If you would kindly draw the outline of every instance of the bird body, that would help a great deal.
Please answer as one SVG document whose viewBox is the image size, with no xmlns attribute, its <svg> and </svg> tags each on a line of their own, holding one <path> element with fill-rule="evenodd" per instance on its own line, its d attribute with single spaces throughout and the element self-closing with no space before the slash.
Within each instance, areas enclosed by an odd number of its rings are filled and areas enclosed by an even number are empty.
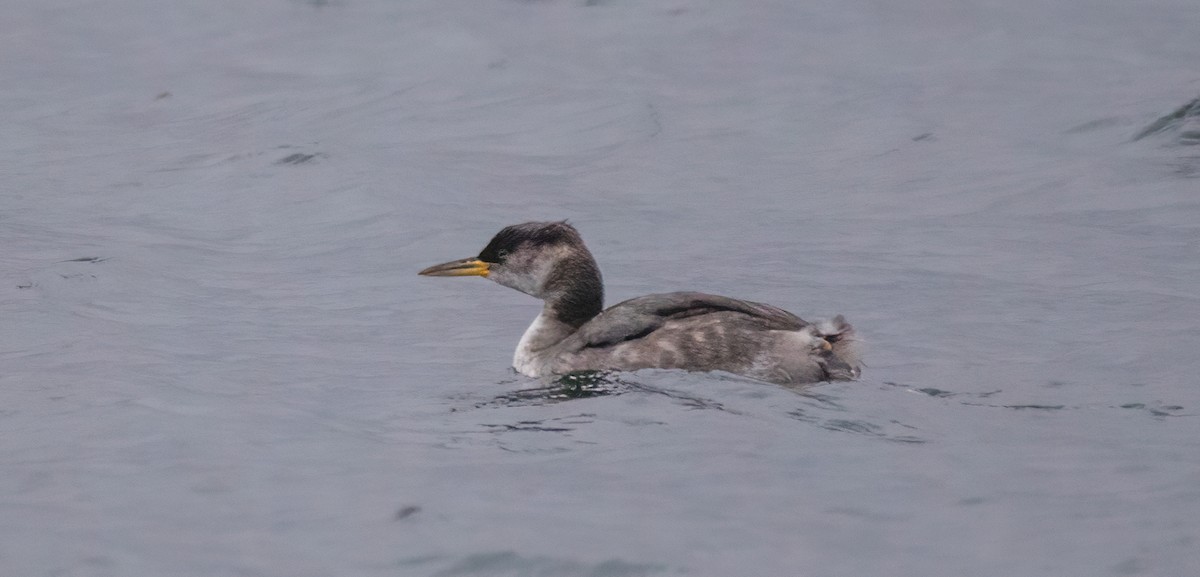
<svg viewBox="0 0 1200 577">
<path fill-rule="evenodd" d="M 631 370 L 654 368 L 705 371 L 721 370 L 775 383 L 806 383 L 857 378 L 860 370 L 860 351 L 851 326 L 841 316 L 812 324 L 786 311 L 770 305 L 695 292 L 680 292 L 646 295 L 603 309 L 603 287 L 599 269 L 574 227 L 564 222 L 536 223 L 509 226 L 498 233 L 477 258 L 459 260 L 427 268 L 419 273 L 428 276 L 481 276 L 544 300 L 543 309 L 521 338 L 514 355 L 513 366 L 519 372 L 534 378 L 590 370 Z"/>
</svg>

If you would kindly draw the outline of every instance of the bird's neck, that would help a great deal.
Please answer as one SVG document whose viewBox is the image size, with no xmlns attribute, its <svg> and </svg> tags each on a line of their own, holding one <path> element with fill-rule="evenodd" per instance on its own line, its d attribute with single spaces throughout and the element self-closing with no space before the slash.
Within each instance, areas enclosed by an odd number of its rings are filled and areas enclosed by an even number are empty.
<svg viewBox="0 0 1200 577">
<path fill-rule="evenodd" d="M 514 364 L 520 371 L 522 365 L 538 354 L 561 342 L 575 332 L 576 328 L 557 319 L 547 303 L 542 312 L 534 320 L 525 332 L 518 344 Z"/>
<path fill-rule="evenodd" d="M 533 377 L 547 376 L 553 372 L 552 367 L 556 352 L 555 346 L 575 332 L 575 328 L 557 319 L 547 305 L 523 334 L 514 354 L 513 367 L 520 373 Z"/>
<path fill-rule="evenodd" d="M 603 287 L 600 272 L 594 260 L 586 250 L 554 263 L 535 295 L 544 301 L 543 309 L 521 338 L 514 356 L 514 366 L 521 373 L 535 376 L 545 374 L 548 370 L 544 364 L 554 356 L 553 347 L 574 333 L 582 326 L 600 313 L 603 307 Z"/>
<path fill-rule="evenodd" d="M 541 316 L 547 320 L 568 326 L 573 331 L 600 313 L 603 308 L 603 284 L 599 269 L 591 255 L 585 253 L 579 257 L 564 261 L 557 264 L 547 280 L 543 298 L 545 305 Z"/>
<path fill-rule="evenodd" d="M 556 263 L 545 282 L 541 297 L 544 302 L 543 310 L 525 332 L 517 348 L 514 364 L 521 372 L 528 374 L 541 373 L 531 367 L 550 349 L 577 331 L 580 327 L 600 313 L 603 307 L 603 286 L 599 270 L 589 253 L 579 257 Z"/>
</svg>

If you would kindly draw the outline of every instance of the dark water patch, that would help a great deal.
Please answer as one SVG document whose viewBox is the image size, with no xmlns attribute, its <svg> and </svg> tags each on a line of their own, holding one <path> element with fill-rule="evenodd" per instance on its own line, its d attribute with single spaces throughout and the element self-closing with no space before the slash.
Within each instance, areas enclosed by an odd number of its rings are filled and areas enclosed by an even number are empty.
<svg viewBox="0 0 1200 577">
<path fill-rule="evenodd" d="M 795 409 L 785 413 L 790 417 L 794 419 L 809 423 L 816 423 L 820 421 L 820 418 L 809 414 L 802 409 Z"/>
<path fill-rule="evenodd" d="M 699 410 L 713 410 L 737 414 L 737 412 L 727 408 L 723 403 L 699 396 L 667 388 L 659 387 L 625 379 L 615 379 L 632 391 L 666 397 L 683 406 Z"/>
<path fill-rule="evenodd" d="M 255 160 L 261 162 L 262 157 L 277 154 L 268 149 L 250 152 L 242 152 L 230 154 L 214 153 L 202 153 L 186 155 L 179 159 L 174 165 L 159 168 L 153 171 L 167 173 L 188 170 L 211 168 L 227 164 Z M 278 165 L 289 165 L 316 164 L 318 160 L 327 159 L 329 155 L 319 152 L 292 152 L 277 159 L 273 164 Z M 276 146 L 277 149 L 290 149 L 295 147 L 289 145 Z"/>
<path fill-rule="evenodd" d="M 327 158 L 327 156 L 321 153 L 314 153 L 310 154 L 306 153 L 292 153 L 276 161 L 275 164 L 280 165 L 296 165 L 313 163 L 315 160 L 320 159 Z"/>
<path fill-rule="evenodd" d="M 1018 411 L 1036 411 L 1049 412 L 1088 409 L 1094 410 L 1104 408 L 1143 411 L 1154 417 L 1184 417 L 1195 416 L 1195 413 L 1184 413 L 1185 406 L 1174 404 L 1131 402 L 1118 405 L 1104 405 L 1086 404 L 1078 405 L 1060 404 L 1026 403 L 1002 404 L 971 402 L 964 401 L 959 404 L 966 406 L 1013 410 Z"/>
<path fill-rule="evenodd" d="M 477 408 L 490 405 L 541 405 L 572 400 L 621 394 L 635 390 L 633 386 L 607 372 L 599 371 L 590 371 L 569 374 L 555 379 L 548 385 L 543 387 L 520 389 L 504 393 L 487 402 L 476 404 Z"/>
<path fill-rule="evenodd" d="M 564 375 L 558 378 L 554 382 L 558 389 L 558 393 L 564 400 L 568 399 L 585 398 L 607 395 L 617 391 L 610 385 L 620 385 L 625 384 L 618 378 L 614 377 L 612 372 L 598 371 L 582 371 Z"/>
<path fill-rule="evenodd" d="M 453 577 L 478 575 L 497 576 L 594 577 L 636 577 L 660 574 L 667 570 L 666 565 L 633 563 L 618 559 L 611 559 L 595 564 L 587 564 L 567 559 L 538 556 L 532 557 L 522 556 L 510 551 L 502 552 L 484 553 L 469 555 L 451 566 L 434 574 L 435 577 Z"/>
<path fill-rule="evenodd" d="M 543 455 L 548 454 L 560 454 L 569 452 L 572 449 L 565 447 L 545 447 L 541 448 L 521 446 L 519 447 L 514 447 L 504 443 L 497 443 L 496 448 L 502 451 L 509 453 L 525 455 L 539 454 Z"/>
<path fill-rule="evenodd" d="M 576 425 L 589 424 L 593 422 L 594 414 L 583 413 L 571 416 L 537 420 L 524 420 L 511 424 L 482 424 L 482 426 L 488 428 L 490 432 L 513 432 L 518 431 L 541 432 L 569 432 L 574 430 Z"/>
<path fill-rule="evenodd" d="M 1184 407 L 1180 405 L 1170 404 L 1151 404 L 1136 402 L 1121 404 L 1118 408 L 1145 411 L 1155 417 L 1172 417 L 1195 416 L 1191 414 L 1183 413 Z"/>
<path fill-rule="evenodd" d="M 800 393 L 800 395 L 805 401 L 805 405 L 815 408 L 844 412 L 848 410 L 845 406 L 840 403 L 840 399 L 836 396 L 809 390 Z"/>
<path fill-rule="evenodd" d="M 960 403 L 965 406 L 995 408 L 1017 410 L 1035 410 L 1052 411 L 1063 410 L 1069 408 L 1076 409 L 1080 407 L 1069 407 L 1065 405 L 1028 403 L 1029 404 L 996 404 L 967 402 Z"/>
<path fill-rule="evenodd" d="M 418 513 L 423 509 L 419 506 L 413 505 L 409 505 L 398 508 L 393 517 L 394 522 L 406 519 Z"/>
<path fill-rule="evenodd" d="M 865 434 L 878 435 L 880 430 L 878 426 L 866 422 L 860 421 L 841 419 L 832 419 L 824 422 L 821 426 L 828 430 L 856 433 Z"/>
<path fill-rule="evenodd" d="M 912 392 L 920 393 L 931 397 L 938 398 L 967 397 L 980 399 L 987 398 L 1002 392 L 1002 390 L 996 390 L 979 393 L 962 393 L 944 390 L 932 387 L 921 387 L 888 381 L 883 383 L 885 386 L 900 387 Z"/>
<path fill-rule="evenodd" d="M 500 395 L 489 401 L 476 404 L 476 408 L 491 406 L 536 406 L 596 397 L 635 393 L 645 393 L 667 397 L 687 407 L 698 409 L 710 409 L 731 412 L 721 403 L 694 395 L 641 383 L 619 376 L 624 373 L 597 371 L 587 371 L 567 375 L 557 378 L 548 386 L 536 388 L 514 390 Z"/>
<path fill-rule="evenodd" d="M 1200 178 L 1200 156 L 1184 156 L 1168 164 L 1173 174 L 1180 177 L 1189 179 Z M 1187 144 L 1200 144 L 1200 132 L 1190 133 L 1195 135 L 1196 142 L 1190 142 Z"/>
<path fill-rule="evenodd" d="M 838 398 L 831 395 L 814 391 L 807 391 L 800 394 L 804 399 L 804 406 L 791 409 L 785 413 L 788 417 L 802 422 L 814 424 L 826 430 L 851 433 L 870 436 L 895 442 L 918 444 L 927 442 L 927 440 L 910 433 L 920 430 L 915 427 L 903 423 L 897 420 L 890 420 L 887 425 L 880 425 L 859 419 L 837 418 L 826 418 L 820 413 L 847 413 L 852 412 Z M 895 430 L 897 428 L 906 430 L 898 434 Z"/>
<path fill-rule="evenodd" d="M 646 389 L 647 391 L 668 397 L 687 407 L 698 410 L 716 410 L 726 412 L 737 413 L 728 409 L 723 404 L 712 400 L 663 389 L 655 390 Z"/>
<path fill-rule="evenodd" d="M 72 265 L 79 264 L 98 264 L 108 261 L 111 257 L 91 256 L 83 256 L 49 263 L 25 269 L 21 272 L 35 278 L 42 275 L 42 281 L 48 281 L 54 284 L 53 276 L 66 280 L 81 280 L 98 279 L 97 275 L 81 271 Z M 31 278 L 14 285 L 19 289 L 32 289 L 43 284 Z M 66 270 L 71 272 L 51 272 L 57 265 L 67 265 L 73 268 L 57 267 L 61 270 Z"/>
<path fill-rule="evenodd" d="M 927 141 L 936 141 L 936 138 L 932 132 L 928 132 L 912 137 L 912 141 L 916 142 Z"/>
<path fill-rule="evenodd" d="M 931 388 L 925 388 L 915 389 L 919 392 L 933 397 L 940 397 L 942 398 L 955 396 L 955 394 L 951 392 L 938 389 L 929 387 Z"/>
<path fill-rule="evenodd" d="M 931 387 L 915 387 L 893 382 L 884 382 L 889 386 L 902 387 L 909 391 L 940 399 L 957 399 L 959 405 L 1018 411 L 1051 412 L 1084 409 L 1119 409 L 1143 411 L 1154 417 L 1181 417 L 1194 415 L 1184 412 L 1185 406 L 1159 402 L 1154 403 L 1132 402 L 1116 405 L 1055 403 L 1011 403 L 981 402 L 981 400 L 1000 394 L 1003 390 L 988 391 L 983 393 L 959 393 Z M 1060 381 L 1049 381 L 1043 386 L 1049 389 L 1064 391 L 1070 388 L 1071 383 Z M 796 411 L 788 415 L 799 420 L 815 421 L 814 417 L 802 411 Z M 1144 383 L 1130 383 L 1124 386 L 1135 387 L 1144 387 Z"/>
<path fill-rule="evenodd" d="M 851 433 L 879 438 L 890 441 L 911 444 L 922 444 L 928 441 L 913 435 L 891 435 L 881 426 L 861 420 L 839 419 L 832 419 L 824 421 L 818 425 L 827 430 Z M 906 428 L 913 429 L 913 427 L 901 424 L 896 421 L 891 422 Z"/>
<path fill-rule="evenodd" d="M 1192 127 L 1183 128 L 1200 119 L 1200 98 L 1196 98 L 1150 124 L 1131 139 L 1137 141 L 1153 135 L 1169 132 L 1176 132 L 1178 143 L 1191 145 L 1200 143 L 1200 130 Z"/>
</svg>

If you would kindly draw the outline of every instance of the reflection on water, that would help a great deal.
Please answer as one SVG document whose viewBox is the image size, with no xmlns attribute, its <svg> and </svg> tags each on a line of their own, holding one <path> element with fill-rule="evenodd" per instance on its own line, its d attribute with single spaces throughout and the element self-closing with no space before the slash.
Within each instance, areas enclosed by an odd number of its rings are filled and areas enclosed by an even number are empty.
<svg viewBox="0 0 1200 577">
<path fill-rule="evenodd" d="M 665 386 L 649 384 L 654 379 L 639 379 L 636 374 L 599 371 L 586 371 L 555 378 L 543 387 L 515 389 L 475 405 L 479 408 L 538 406 L 603 397 L 634 394 L 664 397 L 681 406 L 694 409 L 715 410 L 737 415 L 746 413 L 720 401 Z M 827 392 L 820 385 L 791 388 L 765 384 L 761 386 L 793 391 L 796 400 L 790 408 L 783 409 L 783 414 L 791 419 L 812 424 L 824 430 L 856 434 L 895 442 L 919 444 L 928 442 L 918 427 L 895 419 L 874 420 L 846 416 L 854 411 L 838 395 Z M 1155 418 L 1195 416 L 1184 411 L 1184 406 L 1159 401 L 1148 403 L 1132 402 L 1117 406 L 1083 402 L 1075 404 L 1029 402 L 988 402 L 1005 393 L 999 389 L 981 392 L 955 392 L 932 387 L 917 387 L 886 381 L 885 387 L 918 393 L 932 399 L 951 400 L 964 407 L 989 408 L 1017 411 L 1057 411 L 1111 409 L 1140 410 Z M 547 419 L 523 420 L 502 424 L 484 423 L 483 427 L 492 432 L 532 431 L 558 433 L 573 431 L 578 425 L 591 422 L 596 415 L 585 413 Z M 1065 383 L 1053 381 L 1046 383 L 1047 388 L 1063 387 Z M 730 378 L 724 382 L 738 382 L 738 378 Z"/>
<path fill-rule="evenodd" d="M 930 387 L 913 387 L 893 382 L 886 382 L 887 386 L 901 388 L 939 399 L 958 399 L 959 404 L 965 406 L 1021 410 L 1057 411 L 1069 410 L 1125 409 L 1146 411 L 1150 415 L 1156 417 L 1171 417 L 1194 416 L 1196 414 L 1184 412 L 1185 408 L 1181 405 L 1161 401 L 1147 402 L 1133 402 L 1116 405 L 1102 405 L 1082 399 L 1079 404 L 1010 403 L 992 403 L 982 402 L 978 400 L 991 398 L 1001 394 L 1004 390 L 996 390 L 979 393 L 958 393 Z M 1051 381 L 1045 384 L 1045 388 L 1059 388 L 1067 384 L 1060 381 Z"/>
<path fill-rule="evenodd" d="M 549 385 L 541 387 L 520 389 L 500 395 L 485 404 L 494 406 L 509 405 L 539 405 L 573 400 L 624 394 L 634 392 L 660 395 L 672 399 L 685 406 L 698 409 L 727 410 L 721 403 L 675 390 L 648 385 L 637 381 L 627 373 L 608 371 L 579 371 L 552 379 Z"/>
</svg>

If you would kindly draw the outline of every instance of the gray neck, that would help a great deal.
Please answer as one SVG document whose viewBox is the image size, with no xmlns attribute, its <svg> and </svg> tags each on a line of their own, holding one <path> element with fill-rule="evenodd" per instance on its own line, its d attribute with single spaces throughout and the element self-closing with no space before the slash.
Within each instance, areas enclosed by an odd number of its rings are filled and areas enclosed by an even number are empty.
<svg viewBox="0 0 1200 577">
<path fill-rule="evenodd" d="M 545 304 L 542 316 L 576 329 L 601 312 L 603 308 L 603 286 L 600 272 L 594 260 L 585 250 L 582 256 L 563 260 L 555 266 L 545 284 L 544 298 Z"/>
<path fill-rule="evenodd" d="M 574 333 L 584 324 L 601 312 L 603 305 L 603 288 L 599 269 L 585 248 L 582 256 L 565 259 L 556 263 L 547 277 L 540 295 L 544 302 L 543 310 L 524 333 L 514 355 L 514 367 L 521 373 L 532 376 L 542 376 L 551 373 L 557 345 Z"/>
</svg>

